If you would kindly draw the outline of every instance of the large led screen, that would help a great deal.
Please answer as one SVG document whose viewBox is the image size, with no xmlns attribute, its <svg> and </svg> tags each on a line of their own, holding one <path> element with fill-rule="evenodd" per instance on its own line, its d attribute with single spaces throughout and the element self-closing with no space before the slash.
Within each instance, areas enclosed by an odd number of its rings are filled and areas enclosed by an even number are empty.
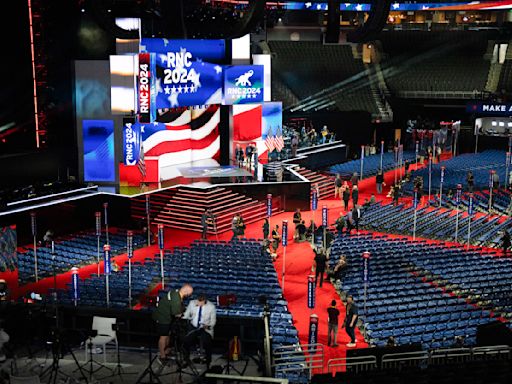
<svg viewBox="0 0 512 384">
<path fill-rule="evenodd" d="M 114 124 L 112 120 L 83 120 L 82 126 L 83 130 L 83 148 L 84 182 L 115 182 L 114 143 Z"/>
</svg>

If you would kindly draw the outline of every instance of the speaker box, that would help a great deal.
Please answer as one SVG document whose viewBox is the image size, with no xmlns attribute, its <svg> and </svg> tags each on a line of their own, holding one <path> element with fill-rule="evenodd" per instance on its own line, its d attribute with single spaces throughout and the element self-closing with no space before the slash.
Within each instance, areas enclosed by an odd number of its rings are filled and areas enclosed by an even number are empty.
<svg viewBox="0 0 512 384">
<path fill-rule="evenodd" d="M 484 346 L 505 345 L 512 346 L 512 331 L 503 323 L 499 321 L 495 321 L 490 323 L 477 326 L 477 335 L 476 337 L 478 346 Z"/>
</svg>

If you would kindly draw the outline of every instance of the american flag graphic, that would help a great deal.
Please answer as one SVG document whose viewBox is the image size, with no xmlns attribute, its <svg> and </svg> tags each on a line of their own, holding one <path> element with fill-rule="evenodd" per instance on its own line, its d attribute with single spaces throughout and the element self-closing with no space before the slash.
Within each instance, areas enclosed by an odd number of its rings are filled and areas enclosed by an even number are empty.
<svg viewBox="0 0 512 384">
<path fill-rule="evenodd" d="M 144 153 L 145 157 L 158 157 L 160 167 L 188 163 L 194 161 L 208 159 L 218 159 L 220 150 L 219 126 L 220 110 L 218 104 L 194 109 L 189 108 L 176 112 L 169 110 L 159 110 L 159 122 L 143 125 L 141 130 Z"/>
<path fill-rule="evenodd" d="M 270 129 L 265 140 L 265 144 L 269 152 L 271 152 L 275 149 L 276 149 L 275 135 L 272 134 L 272 128 L 270 128 Z"/>
<path fill-rule="evenodd" d="M 277 152 L 281 152 L 281 151 L 284 147 L 285 146 L 284 141 L 282 134 L 282 130 L 280 126 L 279 125 L 274 136 L 274 144 L 277 151 Z"/>
<path fill-rule="evenodd" d="M 146 168 L 144 150 L 144 146 L 142 140 L 140 143 L 140 155 L 138 164 L 138 168 L 140 172 L 141 176 L 141 178 L 143 181 L 146 177 Z"/>
</svg>

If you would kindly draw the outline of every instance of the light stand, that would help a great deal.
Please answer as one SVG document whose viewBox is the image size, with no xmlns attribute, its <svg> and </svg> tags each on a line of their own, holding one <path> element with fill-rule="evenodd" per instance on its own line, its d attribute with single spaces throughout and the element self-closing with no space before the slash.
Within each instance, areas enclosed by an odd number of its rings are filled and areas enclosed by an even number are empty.
<svg viewBox="0 0 512 384">
<path fill-rule="evenodd" d="M 117 362 L 116 366 L 112 372 L 112 374 L 101 379 L 102 380 L 106 379 L 107 378 L 114 377 L 118 376 L 122 382 L 123 380 L 122 374 L 135 374 L 138 372 L 125 372 L 124 369 L 121 364 L 119 343 L 116 345 L 117 349 L 116 352 Z M 112 325 L 112 331 L 113 329 L 116 333 L 119 333 L 120 327 L 124 323 L 117 322 L 113 324 Z"/>
<path fill-rule="evenodd" d="M 64 346 L 65 348 L 71 355 L 83 379 L 88 383 L 88 381 L 76 357 L 71 348 L 67 345 L 65 346 L 62 338 L 61 329 L 59 321 L 59 312 L 57 300 L 57 285 L 55 259 L 55 246 L 53 238 L 51 241 L 52 265 L 54 282 L 53 301 L 55 326 L 51 333 L 51 341 L 47 344 L 51 344 L 52 348 L 52 364 L 44 370 L 38 375 L 42 378 L 49 374 L 48 383 L 56 384 L 59 376 L 65 376 L 67 381 L 71 380 L 71 376 L 63 372 L 60 368 L 60 355 L 62 354 Z"/>
<path fill-rule="evenodd" d="M 112 371 L 112 369 L 103 364 L 102 364 L 93 359 L 93 352 L 92 350 L 94 345 L 92 342 L 93 333 L 97 331 L 89 330 L 89 336 L 87 340 L 87 347 L 89 351 L 88 360 L 82 364 L 79 368 L 82 372 L 83 367 L 89 367 L 85 370 L 88 375 L 88 379 L 90 383 L 98 382 L 99 384 L 99 380 L 94 377 L 94 374 L 103 368 L 107 369 Z M 94 363 L 98 366 L 95 370 Z M 105 349 L 102 353 L 106 353 Z"/>
<path fill-rule="evenodd" d="M 147 349 L 148 349 L 148 364 L 135 383 L 138 384 L 146 383 L 142 381 L 146 376 L 149 376 L 149 380 L 147 383 L 152 384 L 156 382 L 161 384 L 161 381 L 158 376 L 153 369 L 153 362 L 157 359 L 158 355 L 152 356 L 152 350 L 151 341 L 153 340 L 154 332 L 153 334 L 152 320 L 149 318 L 148 323 L 149 333 Z"/>
<path fill-rule="evenodd" d="M 265 365 L 265 373 L 267 377 L 271 377 L 271 343 L 269 327 L 270 321 L 270 308 L 268 304 L 269 303 L 265 303 L 263 311 L 264 329 L 265 334 L 264 337 L 264 343 Z"/>
</svg>

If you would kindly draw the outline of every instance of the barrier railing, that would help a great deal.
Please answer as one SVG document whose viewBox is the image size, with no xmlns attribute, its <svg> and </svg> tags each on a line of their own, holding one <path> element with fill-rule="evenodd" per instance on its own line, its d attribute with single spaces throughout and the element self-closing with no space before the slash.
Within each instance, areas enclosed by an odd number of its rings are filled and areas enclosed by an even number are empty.
<svg viewBox="0 0 512 384">
<path fill-rule="evenodd" d="M 334 374 L 339 371 L 349 371 L 357 373 L 372 370 L 377 368 L 377 358 L 374 356 L 362 356 L 358 357 L 348 357 L 331 359 L 328 361 L 327 368 L 328 373 Z"/>
<path fill-rule="evenodd" d="M 310 379 L 314 373 L 323 373 L 324 367 L 324 346 L 321 344 L 305 344 L 300 346 L 295 345 L 279 347 L 274 350 L 274 358 L 272 366 L 275 372 L 280 372 L 284 373 L 295 372 L 298 374 L 303 373 L 307 373 Z"/>
<path fill-rule="evenodd" d="M 414 352 L 398 353 L 390 354 L 386 354 L 382 356 L 382 369 L 398 369 L 423 366 L 427 364 L 429 359 L 429 353 L 426 351 L 418 351 Z"/>
<path fill-rule="evenodd" d="M 248 383 L 269 383 L 284 384 L 288 384 L 288 379 L 281 379 L 264 377 L 244 376 L 240 376 L 220 374 L 215 374 L 207 373 L 205 376 L 208 380 L 209 383 L 232 383 L 230 382 L 237 383 L 241 382 Z"/>
</svg>

